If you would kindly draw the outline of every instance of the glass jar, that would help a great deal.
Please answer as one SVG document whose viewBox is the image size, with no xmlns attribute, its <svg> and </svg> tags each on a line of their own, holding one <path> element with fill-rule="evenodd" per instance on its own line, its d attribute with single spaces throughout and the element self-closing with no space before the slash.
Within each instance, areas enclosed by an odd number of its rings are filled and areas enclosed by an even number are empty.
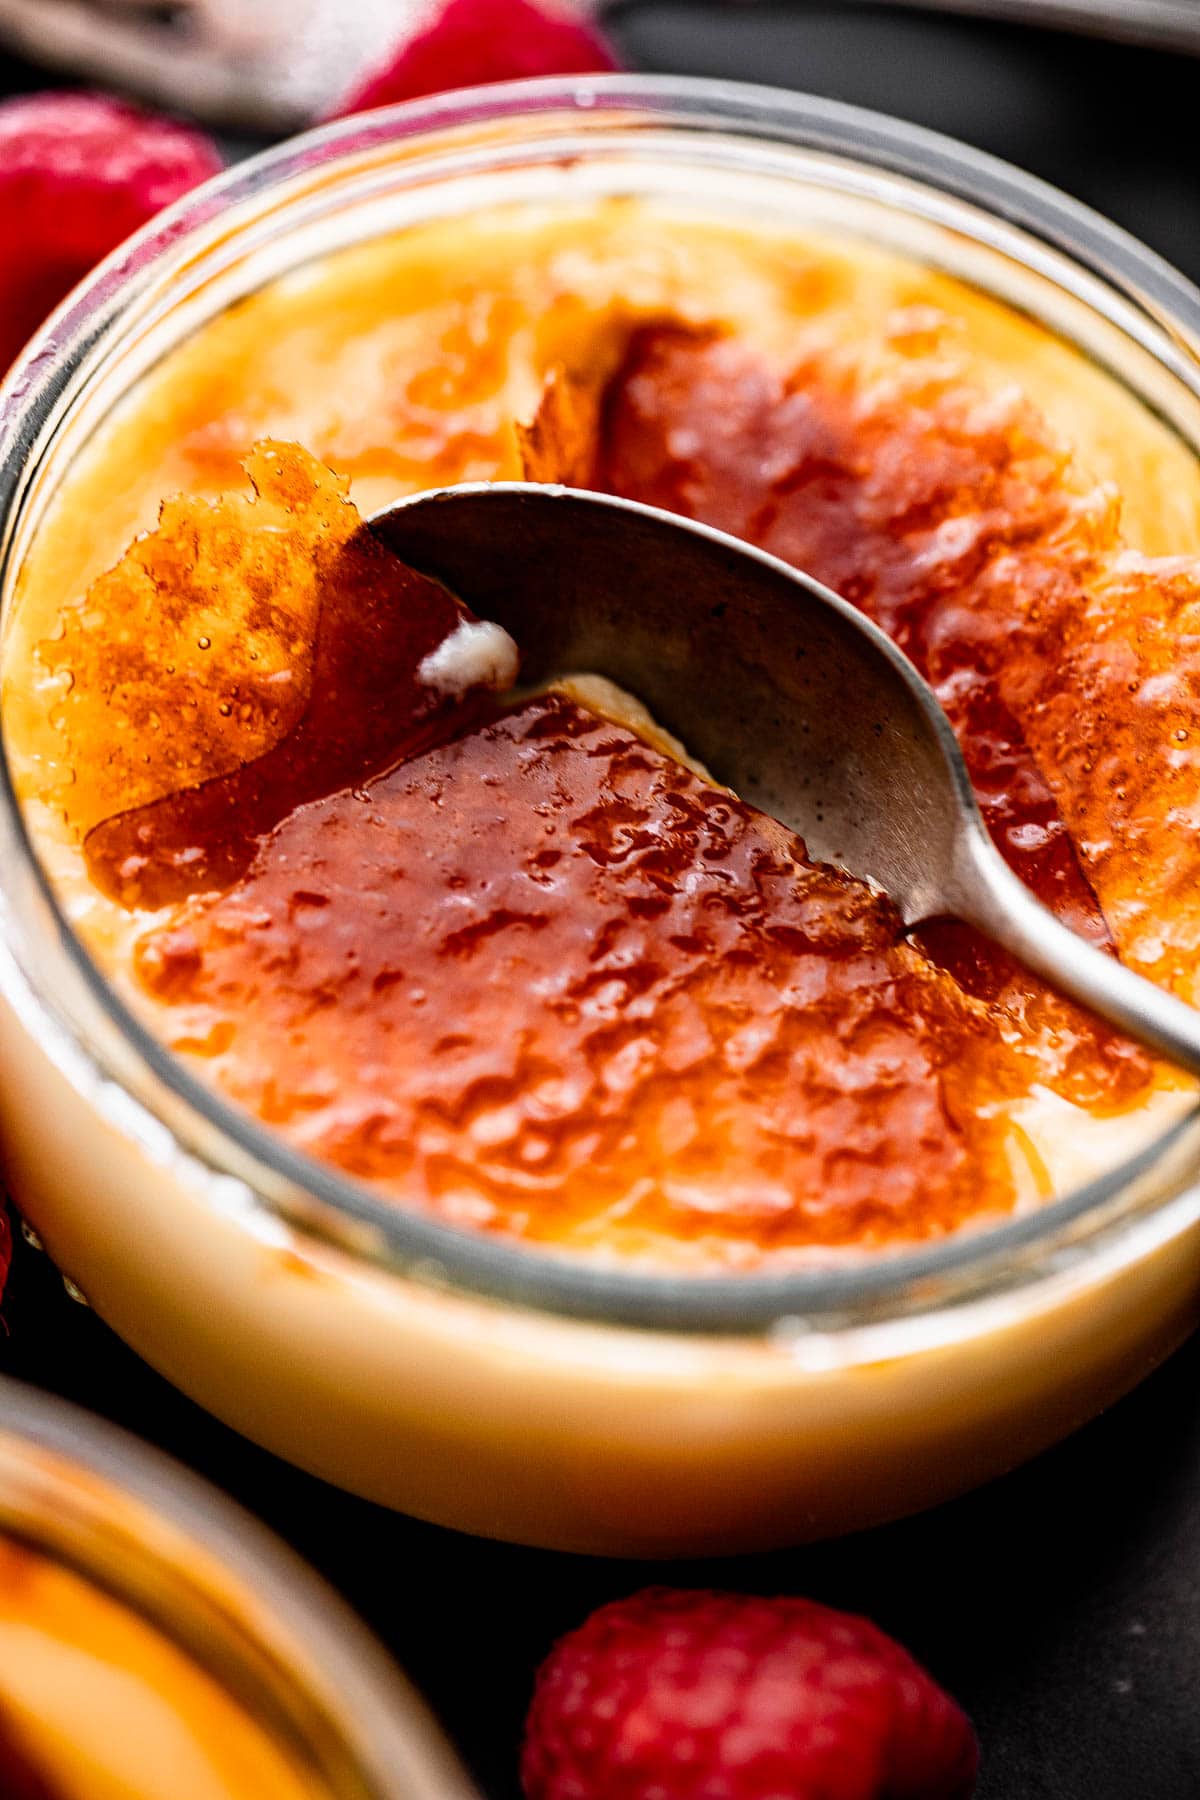
<svg viewBox="0 0 1200 1800">
<path fill-rule="evenodd" d="M 1200 1121 L 1193 1112 L 1138 1155 L 1033 1212 L 923 1248 L 805 1272 L 679 1277 L 571 1261 L 407 1213 L 295 1151 L 193 1079 L 133 1018 L 73 938 L 33 854 L 7 771 L 0 807 L 0 1104 L 12 1190 L 61 1267 L 127 1342 L 189 1394 L 252 1438 L 326 1478 L 392 1506 L 478 1533 L 587 1551 L 642 1555 L 739 1550 L 859 1527 L 945 1498 L 1043 1448 L 1128 1388 L 1192 1328 L 1200 1286 Z M 119 252 L 65 305 L 11 376 L 0 405 L 1 582 L 6 611 L 55 491 L 88 438 L 159 359 L 245 296 L 342 248 L 416 224 L 526 201 L 545 208 L 606 195 L 645 195 L 720 216 L 809 225 L 890 249 L 957 277 L 1044 326 L 1152 412 L 1190 458 L 1200 450 L 1200 295 L 1150 253 L 1084 208 L 989 158 L 901 124 L 826 102 L 716 83 L 608 76 L 455 94 L 340 123 L 284 145 L 199 191 Z"/>
<path fill-rule="evenodd" d="M 254 1521 L 165 1458 L 76 1409 L 8 1380 L 0 1381 L 0 1720 L 61 1792 L 228 1794 L 243 1800 L 469 1800 L 474 1790 L 421 1703 L 343 1603 Z"/>
</svg>

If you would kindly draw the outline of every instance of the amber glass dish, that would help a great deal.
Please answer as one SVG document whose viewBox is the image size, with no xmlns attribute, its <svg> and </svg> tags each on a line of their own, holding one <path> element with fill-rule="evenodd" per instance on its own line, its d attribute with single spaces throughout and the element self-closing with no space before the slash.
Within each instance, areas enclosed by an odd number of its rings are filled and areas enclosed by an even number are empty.
<svg viewBox="0 0 1200 1800">
<path fill-rule="evenodd" d="M 283 1800 L 467 1800 L 473 1789 L 419 1700 L 343 1603 L 263 1529 L 206 1486 L 129 1437 L 78 1410 L 10 1381 L 0 1382 L 0 1628 L 7 1676 L 0 1670 L 0 1718 L 19 1744 L 22 1731 L 46 1734 L 47 1774 L 73 1795 L 73 1724 L 79 1728 L 79 1791 L 88 1793 L 92 1755 L 104 1765 L 97 1779 L 135 1782 L 129 1793 L 162 1793 L 180 1771 L 153 1764 L 157 1745 L 187 1756 L 226 1753 L 219 1779 L 238 1791 L 239 1769 Z M 130 1757 L 107 1740 L 126 1705 Z M 170 1726 L 147 1708 L 177 1706 Z M 189 1791 L 210 1791 L 189 1765 Z M 56 1655 L 72 1679 L 52 1681 Z"/>
</svg>

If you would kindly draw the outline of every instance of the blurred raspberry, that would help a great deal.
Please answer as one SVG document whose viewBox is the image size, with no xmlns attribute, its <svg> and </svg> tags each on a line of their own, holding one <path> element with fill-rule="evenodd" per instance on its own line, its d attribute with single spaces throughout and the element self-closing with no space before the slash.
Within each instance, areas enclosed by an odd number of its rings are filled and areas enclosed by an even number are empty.
<svg viewBox="0 0 1200 1800">
<path fill-rule="evenodd" d="M 979 1753 L 966 1716 L 901 1647 L 868 1621 L 798 1598 L 761 1599 L 721 1593 L 651 1589 L 601 1608 L 556 1646 L 540 1671 L 526 1727 L 521 1775 L 527 1800 L 796 1800 L 966 1800 L 973 1791 Z"/>
<path fill-rule="evenodd" d="M 387 64 L 378 68 L 331 112 L 334 118 L 445 90 L 537 76 L 579 74 L 616 69 L 616 55 L 596 28 L 545 9 L 537 0 L 447 0 L 432 24 L 405 43 Z"/>
<path fill-rule="evenodd" d="M 0 102 L 0 369 L 8 365 L 53 308 L 101 259 L 163 207 L 221 169 L 222 163 L 214 143 L 199 131 L 97 93 L 46 92 Z"/>
</svg>

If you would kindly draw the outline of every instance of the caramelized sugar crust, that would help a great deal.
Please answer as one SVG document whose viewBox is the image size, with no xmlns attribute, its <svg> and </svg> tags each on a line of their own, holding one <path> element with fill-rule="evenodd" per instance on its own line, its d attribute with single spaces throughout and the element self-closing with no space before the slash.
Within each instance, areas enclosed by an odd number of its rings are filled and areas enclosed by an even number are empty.
<svg viewBox="0 0 1200 1800">
<path fill-rule="evenodd" d="M 617 1252 L 666 1235 L 731 1263 L 792 1245 L 869 1243 L 943 1231 L 1009 1192 L 1009 1173 L 988 1103 L 1027 1077 L 984 1009 L 904 942 L 891 905 L 841 874 L 810 865 L 795 837 L 620 727 L 555 694 L 527 702 L 355 791 L 342 789 L 292 813 L 231 892 L 197 899 L 140 946 L 139 973 L 152 995 L 170 1004 L 173 1047 L 207 1059 L 225 1091 L 308 1150 L 458 1222 Z"/>
<path fill-rule="evenodd" d="M 807 1249 L 919 1239 L 1016 1204 L 1011 1106 L 1039 1084 L 1100 1115 L 1132 1109 L 1161 1077 L 1144 1055 L 1030 978 L 964 928 L 939 924 L 908 945 L 886 900 L 806 860 L 802 844 L 625 729 L 561 695 L 430 719 L 412 672 L 447 623 L 424 612 L 430 584 L 367 557 L 339 483 L 293 447 L 273 446 L 249 464 L 259 499 L 168 503 L 158 530 L 97 586 L 41 656 L 73 679 L 61 720 L 76 783 L 67 801 L 97 884 L 127 905 L 171 905 L 139 942 L 134 972 L 156 1028 L 235 1099 L 303 1147 L 412 1204 L 478 1227 L 605 1254 L 683 1254 L 719 1267 Z M 1113 495 L 1081 492 L 1066 453 L 1022 398 L 973 388 L 918 309 L 892 318 L 885 341 L 846 348 L 823 336 L 790 366 L 726 331 L 618 316 L 551 377 L 521 444 L 531 477 L 589 482 L 723 526 L 807 568 L 875 616 L 933 681 L 956 726 L 990 827 L 1015 869 L 1075 928 L 1191 998 L 1198 997 L 1196 574 L 1190 563 L 1141 560 L 1123 549 Z M 218 682 L 196 648 L 223 645 Z M 128 728 L 104 756 L 114 704 Z"/>
<path fill-rule="evenodd" d="M 987 824 L 1011 866 L 1073 929 L 1112 950 L 1111 920 L 1123 952 L 1160 980 L 1187 982 L 1193 963 L 1137 954 L 1122 889 L 1143 893 L 1148 859 L 1171 834 L 1169 784 L 1177 758 L 1167 733 L 1131 698 L 1153 668 L 1178 703 L 1188 672 L 1177 660 L 1177 622 L 1160 616 L 1174 584 L 1197 598 L 1195 573 L 1146 565 L 1137 577 L 1127 573 L 1111 494 L 1079 498 L 1066 480 L 1068 458 L 1017 394 L 984 399 L 937 371 L 914 320 L 910 361 L 901 353 L 875 373 L 843 354 L 820 354 L 785 372 L 728 336 L 655 326 L 636 333 L 609 392 L 592 474 L 595 485 L 717 525 L 807 570 L 861 607 L 894 638 L 933 684 L 956 729 Z M 1056 995 L 969 929 L 946 921 L 922 933 L 925 948 L 971 992 L 994 1003 L 1048 1052 L 1046 1076 L 1075 1102 L 1094 1107 L 1125 1105 L 1150 1082 L 1151 1065 L 1144 1053 Z M 1128 765 L 1145 773 L 1138 792 L 1158 819 L 1140 834 L 1113 831 L 1114 810 L 1136 785 Z M 1096 734 L 1111 741 L 1107 759 L 1088 745 Z M 1103 650 L 1107 627 L 1119 644 Z"/>
<path fill-rule="evenodd" d="M 59 632 L 38 645 L 39 660 L 62 684 L 54 721 L 65 740 L 71 784 L 65 799 L 75 828 L 86 831 L 117 814 L 236 771 L 265 753 L 297 724 L 307 699 L 319 601 L 321 556 L 336 556 L 358 522 L 341 485 L 309 457 L 278 454 L 265 443 L 254 450 L 247 465 L 257 498 L 230 494 L 214 505 L 179 496 L 163 501 L 157 530 L 138 537 L 118 564 L 93 583 L 84 603 L 63 610 Z"/>
<path fill-rule="evenodd" d="M 76 760 L 83 773 L 85 817 L 118 793 L 124 809 L 93 824 L 84 842 L 89 872 L 101 890 L 128 907 L 161 907 L 197 891 L 228 886 L 246 872 L 259 842 L 292 808 L 413 753 L 451 728 L 451 708 L 419 680 L 420 665 L 467 614 L 441 586 L 408 569 L 365 532 L 340 480 L 300 449 L 263 444 L 247 460 L 255 498 L 232 495 L 210 502 L 167 502 L 157 530 L 135 543 L 121 563 L 103 578 L 49 655 L 73 674 L 63 725 L 78 745 L 110 743 L 109 755 Z M 95 713 L 109 708 L 118 694 L 126 728 L 113 739 Z M 191 672 L 198 657 L 216 657 L 217 682 Z"/>
</svg>

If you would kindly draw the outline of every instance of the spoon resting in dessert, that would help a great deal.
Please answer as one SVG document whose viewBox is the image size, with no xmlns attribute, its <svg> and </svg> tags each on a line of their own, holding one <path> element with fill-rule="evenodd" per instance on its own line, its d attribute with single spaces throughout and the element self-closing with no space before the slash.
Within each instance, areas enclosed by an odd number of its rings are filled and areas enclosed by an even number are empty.
<svg viewBox="0 0 1200 1800">
<path fill-rule="evenodd" d="M 516 482 L 457 486 L 418 494 L 374 514 L 369 527 L 404 562 L 441 582 L 482 617 L 503 626 L 522 648 L 522 680 L 532 684 L 566 673 L 600 674 L 634 695 L 719 781 L 803 837 L 809 853 L 881 888 L 909 927 L 946 915 L 967 921 L 1056 988 L 1164 1057 L 1200 1077 L 1200 1012 L 1073 933 L 1010 871 L 983 822 L 952 727 L 932 689 L 893 642 L 855 607 L 807 574 L 716 529 L 631 501 L 583 490 Z"/>
</svg>

